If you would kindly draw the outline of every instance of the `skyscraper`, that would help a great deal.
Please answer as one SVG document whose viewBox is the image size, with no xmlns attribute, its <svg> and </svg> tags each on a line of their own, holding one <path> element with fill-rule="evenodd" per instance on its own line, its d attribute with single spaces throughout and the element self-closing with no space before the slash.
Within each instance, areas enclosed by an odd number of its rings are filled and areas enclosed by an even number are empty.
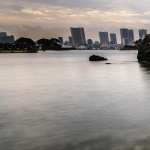
<svg viewBox="0 0 150 150">
<path fill-rule="evenodd" d="M 101 48 L 108 48 L 109 46 L 109 39 L 108 32 L 99 32 L 100 42 Z"/>
<path fill-rule="evenodd" d="M 117 37 L 115 33 L 110 33 L 110 44 L 113 45 L 117 45 Z"/>
<path fill-rule="evenodd" d="M 80 27 L 78 28 L 71 28 L 71 32 L 73 45 L 76 49 L 77 48 L 86 47 L 86 40 L 85 35 L 84 28 Z"/>
<path fill-rule="evenodd" d="M 110 48 L 112 49 L 116 49 L 117 47 L 117 37 L 115 33 L 110 33 Z"/>
<path fill-rule="evenodd" d="M 145 29 L 140 29 L 139 32 L 139 38 L 142 39 L 146 36 L 147 32 L 147 30 Z"/>
<path fill-rule="evenodd" d="M 130 46 L 134 45 L 134 31 L 131 29 L 128 30 L 129 34 L 129 45 L 132 45 Z"/>
<path fill-rule="evenodd" d="M 132 46 L 134 43 L 134 31 L 132 29 L 122 28 L 121 30 L 120 28 L 121 41 L 121 45 L 124 46 Z"/>
<path fill-rule="evenodd" d="M 120 29 L 121 40 L 121 44 L 122 46 L 129 45 L 129 33 L 127 28 L 124 28 Z"/>
</svg>

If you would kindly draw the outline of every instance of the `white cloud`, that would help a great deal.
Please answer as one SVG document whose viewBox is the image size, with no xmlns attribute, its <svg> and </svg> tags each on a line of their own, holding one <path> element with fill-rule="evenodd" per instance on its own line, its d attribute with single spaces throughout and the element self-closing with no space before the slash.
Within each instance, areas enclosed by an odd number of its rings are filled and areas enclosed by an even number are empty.
<svg viewBox="0 0 150 150">
<path fill-rule="evenodd" d="M 147 28 L 150 24 L 149 0 L 144 0 L 140 1 L 134 0 L 79 0 L 20 0 L 22 1 L 14 0 L 6 0 L 1 2 L 0 9 L 0 14 L 1 26 L 0 24 L 1 29 L 5 29 L 5 25 L 9 31 L 14 32 L 18 36 L 17 30 L 13 30 L 18 26 L 18 29 L 20 30 L 25 28 L 24 32 L 18 32 L 26 35 L 27 29 L 28 29 L 30 34 L 30 30 L 37 26 L 40 27 L 39 32 L 45 33 L 46 29 L 48 34 L 54 33 L 54 29 L 56 29 L 55 34 L 58 32 L 58 34 L 64 34 L 68 31 L 70 26 L 84 26 L 90 31 L 89 35 L 93 35 L 94 31 L 96 37 L 98 30 L 112 30 L 116 31 L 117 28 L 122 27 L 127 27 L 138 28 L 143 27 Z M 30 26 L 31 28 L 26 28 L 26 26 Z"/>
</svg>

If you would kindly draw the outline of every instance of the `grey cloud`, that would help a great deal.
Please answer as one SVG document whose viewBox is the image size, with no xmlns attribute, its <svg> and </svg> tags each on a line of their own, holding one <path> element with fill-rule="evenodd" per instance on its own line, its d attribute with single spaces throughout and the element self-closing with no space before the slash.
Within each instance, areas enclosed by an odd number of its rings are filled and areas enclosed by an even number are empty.
<svg viewBox="0 0 150 150">
<path fill-rule="evenodd" d="M 89 7 L 102 9 L 106 9 L 122 7 L 129 7 L 129 5 L 135 5 L 135 8 L 137 8 L 136 5 L 138 3 L 134 0 L 131 1 L 127 0 L 20 0 L 7 0 L 0 3 L 10 6 L 8 5 L 24 6 L 28 7 L 36 5 L 41 6 L 45 5 L 54 6 L 59 6 L 68 7 L 75 8 L 73 7 L 84 8 Z M 141 6 L 142 2 L 138 2 Z M 148 3 L 148 0 L 145 0 L 145 2 L 147 1 Z"/>
<path fill-rule="evenodd" d="M 102 29 L 109 30 L 109 26 L 112 30 L 118 28 L 121 26 L 130 26 L 134 28 L 141 26 L 144 27 L 149 27 L 149 21 L 150 17 L 149 5 L 150 1 L 148 0 L 136 1 L 138 0 L 4 0 L 0 0 L 0 15 L 1 19 L 0 30 L 8 31 L 11 33 L 15 33 L 16 36 L 30 36 L 34 38 L 41 36 L 56 36 L 59 34 L 63 35 L 69 34 L 68 30 L 70 25 L 80 25 L 84 26 L 84 24 L 87 29 L 91 28 L 89 35 L 93 35 L 94 38 L 93 32 L 95 32 L 96 38 L 98 30 Z M 101 13 L 108 15 L 109 16 L 100 17 L 98 13 L 92 14 L 92 17 L 89 19 L 85 9 L 90 9 L 95 10 Z M 120 17 L 116 15 L 112 16 L 112 12 L 118 13 L 117 9 L 118 10 L 125 10 L 124 17 L 126 17 L 126 21 L 122 16 Z M 135 16 L 129 16 L 125 14 L 129 12 L 130 10 L 131 14 L 137 13 L 141 15 Z M 142 26 L 142 24 L 138 24 L 137 20 L 143 20 L 148 23 L 146 23 Z M 38 15 L 38 11 L 43 12 L 46 16 L 42 16 Z M 64 22 L 63 16 L 72 18 Z M 70 14 L 66 11 L 69 7 L 71 10 Z M 72 15 L 77 16 L 77 18 L 73 19 Z M 44 12 L 44 9 L 50 11 L 48 12 Z M 58 6 L 58 10 L 54 8 Z M 36 12 L 32 14 L 32 10 Z M 112 23 L 117 21 L 120 23 Z M 6 17 L 10 19 L 5 20 Z M 133 24 L 134 20 L 136 23 Z M 117 19 L 119 20 L 112 20 Z M 46 19 L 47 16 L 47 21 Z"/>
<path fill-rule="evenodd" d="M 46 27 L 35 25 L 34 26 L 30 25 L 18 25 L 20 26 L 15 25 L 11 26 L 13 25 L 0 25 L 0 31 L 7 31 L 11 36 L 11 34 L 15 35 L 16 38 L 23 36 L 26 37 L 30 37 L 34 39 L 34 40 L 38 40 L 36 39 L 45 37 L 47 38 L 56 37 L 60 36 L 60 32 L 61 34 L 61 35 L 65 36 L 68 31 L 68 30 L 64 28 L 50 27 Z"/>
<path fill-rule="evenodd" d="M 140 1 L 134 0 L 6 0 L 1 2 L 0 3 L 1 4 L 0 8 L 4 8 L 8 9 L 8 8 L 13 10 L 20 11 L 23 7 L 28 8 L 32 7 L 33 8 L 39 8 L 45 6 L 45 7 L 49 6 L 53 7 L 54 6 L 68 7 L 73 9 L 74 8 L 90 8 L 104 10 L 121 9 L 128 9 L 137 12 L 149 11 L 149 6 L 148 4 L 150 3 L 149 0 L 144 0 Z"/>
</svg>

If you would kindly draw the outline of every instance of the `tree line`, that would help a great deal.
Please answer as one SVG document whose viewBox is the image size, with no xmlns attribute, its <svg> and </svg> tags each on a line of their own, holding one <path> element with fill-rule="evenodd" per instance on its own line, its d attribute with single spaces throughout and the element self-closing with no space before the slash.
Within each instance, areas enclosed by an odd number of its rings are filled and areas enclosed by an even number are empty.
<svg viewBox="0 0 150 150">
<path fill-rule="evenodd" d="M 59 40 L 55 38 L 49 39 L 43 38 L 36 41 L 33 40 L 29 38 L 22 37 L 18 39 L 13 43 L 0 43 L 0 52 L 18 52 L 33 53 L 38 52 L 40 50 L 46 51 L 47 50 L 60 50 L 62 49 L 62 45 L 60 41 Z"/>
</svg>

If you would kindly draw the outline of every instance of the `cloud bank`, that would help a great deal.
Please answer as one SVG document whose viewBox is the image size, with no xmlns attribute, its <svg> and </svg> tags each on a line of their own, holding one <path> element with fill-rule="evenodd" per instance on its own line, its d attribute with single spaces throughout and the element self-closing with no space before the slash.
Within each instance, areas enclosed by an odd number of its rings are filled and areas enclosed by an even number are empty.
<svg viewBox="0 0 150 150">
<path fill-rule="evenodd" d="M 81 0 L 22 0 L 6 0 L 0 2 L 0 31 L 7 31 L 11 34 L 15 34 L 17 36 L 30 36 L 35 39 L 42 37 L 63 36 L 67 36 L 70 34 L 68 29 L 72 26 L 84 26 L 86 29 L 88 37 L 98 38 L 98 31 L 105 31 L 103 30 L 114 32 L 118 32 L 120 27 L 128 27 L 136 29 L 141 28 L 145 28 L 149 29 L 150 19 L 149 0 L 138 1 L 136 0 Z"/>
</svg>

